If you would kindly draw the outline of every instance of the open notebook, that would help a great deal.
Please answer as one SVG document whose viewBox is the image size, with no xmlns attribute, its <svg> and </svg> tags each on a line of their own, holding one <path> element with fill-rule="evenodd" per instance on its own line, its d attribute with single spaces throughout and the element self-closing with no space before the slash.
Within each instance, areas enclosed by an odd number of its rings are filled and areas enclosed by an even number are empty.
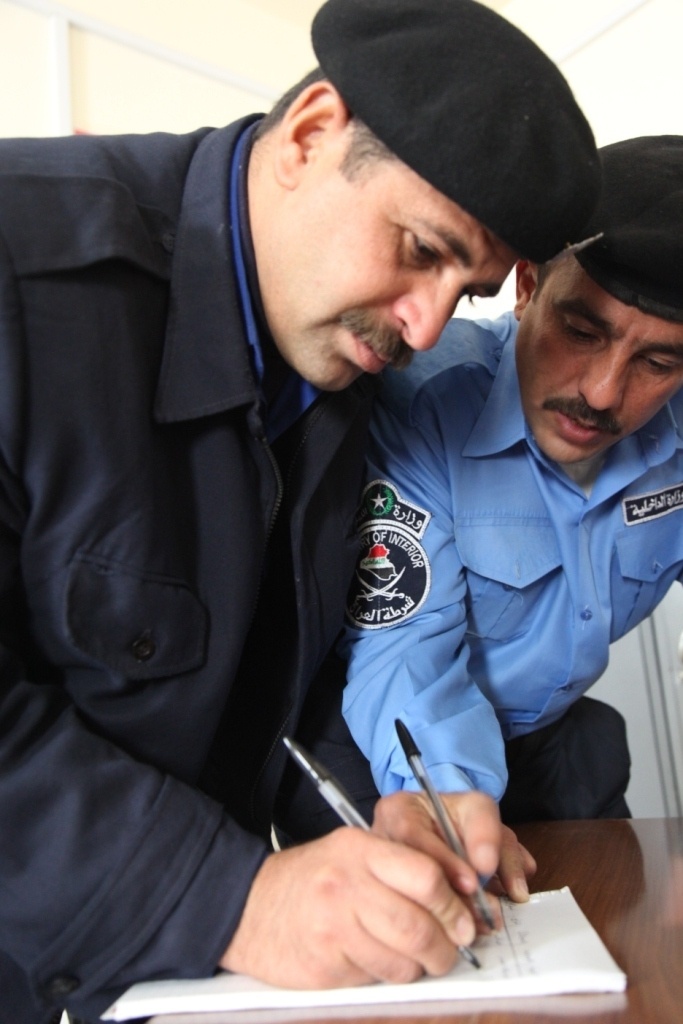
<svg viewBox="0 0 683 1024">
<path fill-rule="evenodd" d="M 245 976 L 223 973 L 207 979 L 146 982 L 133 986 L 102 1015 L 104 1019 L 119 1020 L 163 1014 L 259 1009 L 376 1005 L 382 1003 L 418 1003 L 427 1001 L 587 992 L 615 992 L 624 990 L 627 980 L 576 903 L 568 887 L 559 890 L 537 893 L 525 905 L 502 901 L 504 928 L 498 933 L 477 939 L 474 948 L 482 966 L 480 971 L 461 960 L 447 976 L 424 979 L 408 984 L 377 984 L 352 988 L 317 990 L 296 990 L 273 987 Z"/>
</svg>

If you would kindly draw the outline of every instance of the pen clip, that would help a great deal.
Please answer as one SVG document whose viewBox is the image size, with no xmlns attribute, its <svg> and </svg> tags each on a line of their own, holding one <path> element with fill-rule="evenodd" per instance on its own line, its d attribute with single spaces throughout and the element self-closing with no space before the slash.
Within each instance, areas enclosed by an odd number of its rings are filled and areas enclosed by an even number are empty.
<svg viewBox="0 0 683 1024">
<path fill-rule="evenodd" d="M 285 735 L 283 742 L 293 758 L 299 765 L 316 783 L 321 784 L 329 777 L 329 774 L 324 768 L 313 756 L 303 749 L 300 744 Z"/>
<path fill-rule="evenodd" d="M 354 804 L 350 796 L 341 784 L 324 765 L 295 741 L 285 736 L 283 742 L 292 756 L 317 788 L 320 794 L 335 811 L 345 824 L 368 830 L 369 825 Z"/>
</svg>

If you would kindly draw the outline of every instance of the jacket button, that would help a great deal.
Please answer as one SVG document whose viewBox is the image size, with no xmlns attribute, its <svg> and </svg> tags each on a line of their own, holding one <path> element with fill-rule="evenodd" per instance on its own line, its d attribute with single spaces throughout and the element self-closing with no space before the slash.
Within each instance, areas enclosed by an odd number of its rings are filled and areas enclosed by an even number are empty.
<svg viewBox="0 0 683 1024">
<path fill-rule="evenodd" d="M 143 662 L 152 658 L 156 651 L 156 645 L 151 635 L 151 631 L 147 630 L 138 637 L 132 644 L 131 649 L 133 654 L 137 661 Z"/>
<path fill-rule="evenodd" d="M 55 1001 L 73 992 L 80 987 L 80 980 L 75 976 L 66 974 L 56 976 L 46 983 L 44 987 L 45 994 L 51 999 Z"/>
</svg>

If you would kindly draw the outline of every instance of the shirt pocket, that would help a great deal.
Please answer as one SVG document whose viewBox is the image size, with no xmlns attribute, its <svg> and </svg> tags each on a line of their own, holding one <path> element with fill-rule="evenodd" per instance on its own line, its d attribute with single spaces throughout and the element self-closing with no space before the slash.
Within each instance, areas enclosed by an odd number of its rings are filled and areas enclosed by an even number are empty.
<svg viewBox="0 0 683 1024">
<path fill-rule="evenodd" d="M 183 581 L 154 573 L 146 573 L 97 556 L 78 553 L 70 567 L 67 579 L 65 608 L 66 628 L 70 641 L 90 659 L 132 680 L 147 680 L 188 672 L 204 663 L 208 625 L 206 609 Z"/>
<path fill-rule="evenodd" d="M 621 574 L 624 578 L 645 583 L 657 583 L 667 571 L 673 568 L 678 570 L 683 562 L 683 512 L 621 529 L 615 535 L 615 545 Z"/>
<path fill-rule="evenodd" d="M 526 632 L 534 608 L 547 588 L 549 577 L 561 570 L 561 556 L 554 529 L 549 522 L 544 524 L 475 522 L 469 521 L 456 527 L 456 540 L 461 561 L 466 569 L 468 636 L 499 641 L 511 640 Z"/>
<path fill-rule="evenodd" d="M 683 566 L 683 517 L 678 513 L 637 525 L 623 528 L 615 534 L 614 545 L 616 556 L 612 565 L 611 591 L 613 595 L 618 595 L 618 600 L 613 600 L 612 639 L 616 639 L 637 625 L 650 614 L 664 597 L 670 586 L 681 574 Z"/>
</svg>

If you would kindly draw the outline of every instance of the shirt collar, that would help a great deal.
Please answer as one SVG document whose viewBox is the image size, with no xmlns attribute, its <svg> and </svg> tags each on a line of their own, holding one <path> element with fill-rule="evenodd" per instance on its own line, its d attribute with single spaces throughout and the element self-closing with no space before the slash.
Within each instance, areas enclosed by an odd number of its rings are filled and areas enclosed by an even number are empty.
<svg viewBox="0 0 683 1024">
<path fill-rule="evenodd" d="M 509 339 L 502 349 L 499 366 L 488 397 L 483 409 L 463 449 L 463 455 L 470 457 L 483 457 L 498 453 L 525 439 L 526 433 L 526 425 L 521 405 L 514 353 L 514 340 L 516 336 L 516 322 L 510 328 Z"/>
<path fill-rule="evenodd" d="M 248 210 L 248 166 L 256 125 L 252 123 L 240 136 L 232 160 L 229 188 L 230 217 L 232 225 L 231 242 L 243 321 L 265 407 L 266 432 L 269 440 L 273 441 L 288 429 L 318 397 L 320 391 L 288 366 L 280 354 L 269 331 L 261 299 Z"/>
</svg>

